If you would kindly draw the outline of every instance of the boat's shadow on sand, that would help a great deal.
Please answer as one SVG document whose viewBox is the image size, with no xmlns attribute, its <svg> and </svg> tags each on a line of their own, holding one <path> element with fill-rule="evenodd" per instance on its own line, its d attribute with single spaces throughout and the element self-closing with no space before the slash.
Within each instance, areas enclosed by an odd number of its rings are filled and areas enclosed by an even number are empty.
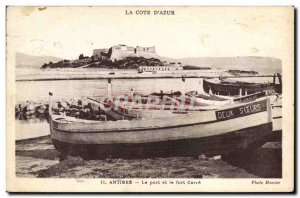
<svg viewBox="0 0 300 198">
<path fill-rule="evenodd" d="M 150 169 L 154 172 L 158 170 L 157 168 L 163 165 L 167 167 L 169 171 L 165 173 L 159 173 L 159 177 L 178 177 L 180 176 L 194 178 L 195 175 L 203 175 L 216 173 L 220 178 L 224 177 L 228 178 L 232 177 L 241 178 L 249 177 L 270 178 L 282 178 L 282 153 L 281 146 L 276 148 L 262 147 L 256 149 L 232 153 L 228 155 L 223 155 L 221 159 L 211 161 L 210 159 L 183 157 L 162 158 L 140 159 L 112 159 L 85 161 L 80 158 L 81 162 L 79 165 L 77 159 L 73 159 L 72 163 L 62 160 L 62 157 L 58 151 L 54 149 L 50 137 L 46 137 L 39 140 L 32 140 L 17 143 L 16 154 L 17 158 L 17 175 L 22 176 L 28 174 L 34 177 L 47 177 L 58 176 L 65 177 L 61 174 L 62 164 L 69 178 L 73 175 L 72 171 L 68 173 L 72 166 L 79 166 L 78 169 L 86 170 L 87 166 L 89 170 L 93 166 L 100 168 L 103 174 L 111 168 L 111 172 L 123 170 L 122 167 L 124 167 L 128 174 L 132 171 L 133 175 L 138 176 L 144 171 L 141 169 L 139 174 L 136 169 L 137 165 Z M 156 173 L 152 176 L 150 172 L 146 176 L 148 177 L 156 177 Z M 176 176 L 176 171 L 181 170 L 182 173 Z M 94 171 L 93 175 L 98 178 L 98 173 Z M 108 177 L 111 175 L 100 175 L 104 177 Z M 107 170 L 102 170 L 105 166 Z M 30 168 L 34 166 L 34 170 Z M 55 173 L 59 170 L 59 174 Z M 21 173 L 18 174 L 19 169 Z M 123 173 L 119 176 L 122 177 Z M 172 173 L 170 176 L 170 170 Z"/>
<path fill-rule="evenodd" d="M 261 178 L 281 178 L 282 176 L 282 149 L 260 148 L 258 148 L 254 150 L 250 150 L 242 152 L 238 152 L 232 153 L 226 156 L 222 156 L 222 160 L 236 167 L 242 168 L 248 172 Z"/>
</svg>

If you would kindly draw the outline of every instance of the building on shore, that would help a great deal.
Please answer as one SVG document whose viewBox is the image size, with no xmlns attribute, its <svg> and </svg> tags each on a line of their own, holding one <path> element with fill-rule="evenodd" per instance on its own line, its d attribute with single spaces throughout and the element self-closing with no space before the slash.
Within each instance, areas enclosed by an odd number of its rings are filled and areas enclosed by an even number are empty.
<svg viewBox="0 0 300 198">
<path fill-rule="evenodd" d="M 138 72 L 140 73 L 145 72 L 150 72 L 165 71 L 179 71 L 183 70 L 183 67 L 181 66 L 141 66 L 138 68 Z"/>
<path fill-rule="evenodd" d="M 103 57 L 108 58 L 112 60 L 118 60 L 123 59 L 127 57 L 138 57 L 151 58 L 155 58 L 159 59 L 159 57 L 156 53 L 155 46 L 149 47 L 139 47 L 141 46 L 133 47 L 121 44 L 118 45 L 114 46 L 113 46 L 110 48 L 94 49 L 93 52 L 93 56 Z"/>
</svg>

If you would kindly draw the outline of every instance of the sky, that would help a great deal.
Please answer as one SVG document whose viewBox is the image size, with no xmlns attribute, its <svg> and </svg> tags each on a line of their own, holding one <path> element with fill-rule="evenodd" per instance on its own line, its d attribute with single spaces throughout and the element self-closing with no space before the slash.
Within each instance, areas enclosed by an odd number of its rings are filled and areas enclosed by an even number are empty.
<svg viewBox="0 0 300 198">
<path fill-rule="evenodd" d="M 274 57 L 283 59 L 287 51 L 291 49 L 290 45 L 292 37 L 293 18 L 291 8 L 282 9 L 274 7 L 267 8 L 263 7 L 257 8 L 245 7 L 241 8 L 235 7 L 156 7 L 54 7 L 9 7 L 7 11 L 7 32 L 8 44 L 14 52 L 19 52 L 39 56 L 55 56 L 68 59 L 76 59 L 80 53 L 90 56 L 94 48 L 108 48 L 114 45 L 121 44 L 132 46 L 155 46 L 157 54 L 161 56 L 174 58 L 197 57 L 209 57 L 263 56 Z M 173 10 L 176 15 L 153 15 L 154 10 Z M 151 15 L 140 15 L 135 13 L 141 10 L 149 10 Z M 133 15 L 125 15 L 126 11 L 132 11 Z"/>
</svg>

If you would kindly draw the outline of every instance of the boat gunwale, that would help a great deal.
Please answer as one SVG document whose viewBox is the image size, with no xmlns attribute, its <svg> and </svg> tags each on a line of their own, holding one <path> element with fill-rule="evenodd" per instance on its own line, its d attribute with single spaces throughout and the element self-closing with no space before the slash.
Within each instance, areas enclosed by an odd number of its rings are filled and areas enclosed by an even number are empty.
<svg viewBox="0 0 300 198">
<path fill-rule="evenodd" d="M 223 122 L 225 121 L 211 120 L 213 121 L 200 122 L 187 124 L 168 126 L 152 126 L 150 129 L 149 126 L 145 127 L 128 128 L 120 130 L 118 130 L 122 128 L 115 128 L 117 129 L 112 128 L 108 130 L 94 129 L 96 130 L 90 130 L 86 132 L 81 131 L 69 130 L 63 130 L 53 126 L 54 129 L 60 131 L 60 132 L 73 133 L 101 133 L 118 132 L 122 132 L 135 131 L 154 130 L 164 129 L 175 128 L 180 128 L 190 126 L 201 125 L 206 124 L 210 124 L 216 122 Z M 62 124 L 75 124 L 73 123 L 61 123 L 57 122 L 57 123 Z M 88 123 L 82 123 L 85 124 L 90 124 Z M 53 122 L 55 122 L 54 119 Z M 263 112 L 258 112 L 261 113 Z"/>
<path fill-rule="evenodd" d="M 121 128 L 116 129 L 112 128 L 108 130 L 102 130 L 98 129 L 86 131 L 81 131 L 69 130 L 65 130 L 59 129 L 53 126 L 53 130 L 54 129 L 60 132 L 69 133 L 108 133 L 127 132 L 137 131 L 154 130 L 166 129 L 175 128 L 179 128 L 193 126 L 200 125 L 211 124 L 217 122 L 225 122 L 229 120 L 218 121 L 220 120 L 211 120 L 213 121 L 202 122 L 186 124 L 169 126 L 163 126 L 159 127 L 155 126 L 151 128 L 147 127 L 133 128 L 128 128 L 120 130 Z M 59 123 L 62 124 L 72 124 L 70 123 Z M 272 123 L 272 121 L 271 122 L 267 122 L 264 124 Z M 257 112 L 260 113 L 266 112 L 264 111 L 262 112 Z M 233 119 L 239 119 L 237 118 L 239 117 L 235 118 Z M 274 119 L 280 119 L 278 118 L 280 117 L 276 118 Z M 254 114 L 249 114 L 252 115 Z"/>
<path fill-rule="evenodd" d="M 57 127 L 55 127 L 51 124 L 54 129 L 62 132 L 75 133 L 99 133 L 120 132 L 136 131 L 155 130 L 164 129 L 175 128 L 179 128 L 198 125 L 202 125 L 214 123 L 219 122 L 225 122 L 229 120 L 220 120 L 219 121 L 216 117 L 215 119 L 207 121 L 187 123 L 177 125 L 161 126 L 151 126 L 147 125 L 147 127 L 142 127 L 128 128 L 120 130 L 122 128 L 112 128 L 104 130 L 98 129 L 91 129 L 88 131 L 82 131 L 82 129 L 75 129 L 66 130 L 60 129 Z M 246 117 L 254 114 L 261 113 L 269 112 L 271 110 L 267 107 L 265 111 L 255 112 L 242 116 L 243 117 Z M 64 123 L 58 122 L 54 120 L 51 118 L 50 122 L 56 123 L 58 127 L 58 125 L 71 125 L 75 123 Z M 86 123 L 82 122 L 77 122 L 77 124 L 81 124 L 85 125 L 92 124 L 99 124 L 104 122 L 102 121 L 97 121 L 95 122 Z M 145 119 L 137 119 L 136 122 L 147 122 L 147 120 Z M 185 116 L 187 117 L 194 114 L 190 114 L 186 115 L 187 114 L 179 116 L 177 117 Z M 260 101 L 264 101 L 268 104 L 268 99 L 265 99 L 261 100 L 257 100 Z M 118 120 L 121 121 L 128 122 L 132 122 L 132 120 Z M 161 120 L 161 118 L 155 118 L 151 120 Z M 258 102 L 257 101 L 256 99 L 255 102 L 248 103 L 247 105 Z M 239 107 L 241 107 L 246 105 L 233 105 Z M 231 119 L 230 120 L 235 119 L 240 119 L 241 117 L 237 117 Z M 211 111 L 214 113 L 217 111 Z M 227 108 L 225 109 L 229 109 L 231 108 Z M 115 121 L 110 121 L 113 122 Z"/>
</svg>

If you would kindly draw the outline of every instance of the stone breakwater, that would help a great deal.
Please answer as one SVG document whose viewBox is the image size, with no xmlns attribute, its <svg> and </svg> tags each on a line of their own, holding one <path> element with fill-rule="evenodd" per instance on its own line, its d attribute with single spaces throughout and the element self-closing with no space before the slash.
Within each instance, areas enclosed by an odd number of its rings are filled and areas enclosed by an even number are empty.
<svg viewBox="0 0 300 198">
<path fill-rule="evenodd" d="M 49 115 L 49 105 L 45 102 L 41 102 L 25 101 L 27 102 L 20 103 L 15 106 L 15 117 L 20 120 L 25 120 L 33 118 L 46 117 Z"/>
<path fill-rule="evenodd" d="M 92 106 L 90 102 L 89 104 L 86 100 L 82 99 L 74 100 L 76 99 L 72 99 L 68 101 L 64 100 L 65 101 L 55 101 L 52 106 L 52 110 L 54 114 L 63 114 L 81 119 L 96 120 L 105 120 L 106 118 L 105 114 L 97 107 Z M 15 105 L 15 115 L 16 119 L 21 120 L 25 120 L 37 118 L 44 118 L 48 119 L 49 113 L 49 104 L 46 102 L 40 102 L 26 101 L 26 102 Z"/>
</svg>

